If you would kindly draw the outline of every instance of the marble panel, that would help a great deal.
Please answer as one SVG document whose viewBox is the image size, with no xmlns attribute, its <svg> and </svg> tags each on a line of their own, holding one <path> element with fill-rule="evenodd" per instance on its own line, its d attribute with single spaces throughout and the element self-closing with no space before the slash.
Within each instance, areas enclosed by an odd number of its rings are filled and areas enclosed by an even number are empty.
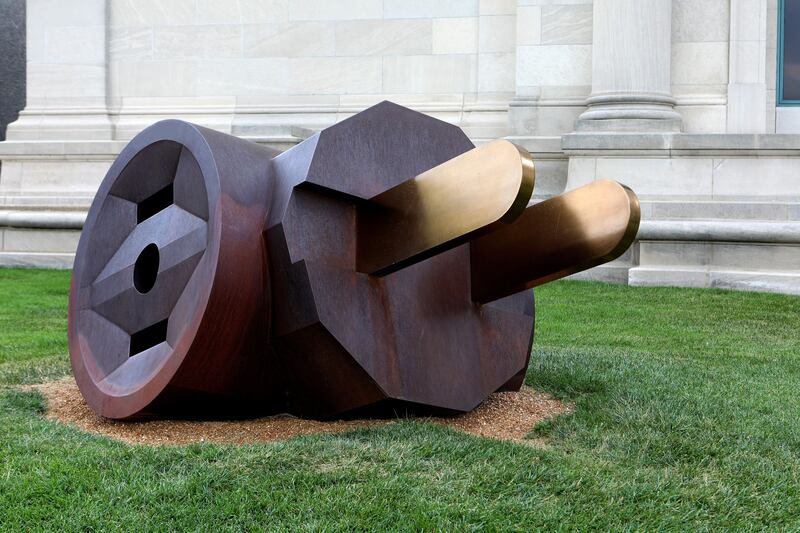
<svg viewBox="0 0 800 533">
<path fill-rule="evenodd" d="M 435 55 L 433 56 L 400 56 L 384 58 L 383 67 L 383 91 L 393 93 L 435 93 L 474 92 L 476 88 L 476 59 L 474 55 Z"/>
<path fill-rule="evenodd" d="M 541 44 L 592 44 L 592 6 L 584 5 L 556 5 L 541 7 Z"/>
<path fill-rule="evenodd" d="M 433 54 L 465 54 L 477 52 L 478 34 L 478 17 L 464 17 L 462 18 L 441 18 L 433 19 L 432 24 L 432 50 Z"/>
<path fill-rule="evenodd" d="M 288 57 L 331 56 L 335 51 L 335 28 L 333 24 L 324 22 L 280 22 L 264 24 L 249 24 L 243 26 L 243 52 L 245 57 Z"/>
<path fill-rule="evenodd" d="M 405 19 L 401 20 L 365 20 L 336 22 L 335 27 L 335 55 L 350 56 L 393 55 L 414 55 L 431 53 L 432 47 L 432 20 L 420 19 Z M 461 19 L 447 19 L 451 20 L 463 20 Z"/>
</svg>

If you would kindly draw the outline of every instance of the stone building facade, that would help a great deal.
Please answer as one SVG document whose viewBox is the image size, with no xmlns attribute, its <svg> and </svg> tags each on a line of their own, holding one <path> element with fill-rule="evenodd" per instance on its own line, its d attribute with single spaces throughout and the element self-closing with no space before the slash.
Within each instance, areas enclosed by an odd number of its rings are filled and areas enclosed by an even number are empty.
<svg viewBox="0 0 800 533">
<path fill-rule="evenodd" d="M 779 102 L 783 38 L 792 27 L 779 24 L 789 0 L 27 0 L 27 103 L 0 146 L 0 263 L 69 267 L 86 210 L 106 169 L 128 139 L 159 118 L 176 117 L 284 149 L 314 132 L 386 98 L 461 126 L 476 143 L 504 136 L 532 151 L 537 167 L 536 197 L 540 199 L 606 177 L 630 185 L 642 199 L 643 220 L 636 244 L 623 258 L 585 275 L 640 285 L 714 286 L 800 293 L 800 107 Z"/>
</svg>

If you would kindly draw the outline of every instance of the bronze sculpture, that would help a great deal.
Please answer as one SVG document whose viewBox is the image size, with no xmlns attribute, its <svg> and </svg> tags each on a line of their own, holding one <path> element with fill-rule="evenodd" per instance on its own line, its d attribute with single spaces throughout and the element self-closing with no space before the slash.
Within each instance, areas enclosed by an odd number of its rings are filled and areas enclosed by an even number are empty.
<svg viewBox="0 0 800 533">
<path fill-rule="evenodd" d="M 639 203 L 629 188 L 603 180 L 528 207 L 536 178 L 530 155 L 505 140 L 475 148 L 459 128 L 385 101 L 315 135 L 282 154 L 224 134 L 178 121 L 160 121 L 135 137 L 110 168 L 91 207 L 76 254 L 69 307 L 70 354 L 76 380 L 89 405 L 104 417 L 125 418 L 152 414 L 182 416 L 245 416 L 283 412 L 318 418 L 389 409 L 459 412 L 471 410 L 494 391 L 519 389 L 525 375 L 533 336 L 534 304 L 531 287 L 615 259 L 629 247 L 639 226 Z"/>
</svg>

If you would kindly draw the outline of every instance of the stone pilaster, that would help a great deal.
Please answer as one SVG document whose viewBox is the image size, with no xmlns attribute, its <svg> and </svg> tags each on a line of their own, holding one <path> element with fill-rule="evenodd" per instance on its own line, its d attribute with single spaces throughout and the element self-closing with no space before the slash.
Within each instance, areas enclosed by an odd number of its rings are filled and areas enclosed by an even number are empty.
<svg viewBox="0 0 800 533">
<path fill-rule="evenodd" d="M 588 108 L 576 122 L 576 131 L 681 131 L 681 116 L 675 109 L 670 86 L 671 30 L 672 0 L 593 0 L 592 92 L 586 103 Z"/>
<path fill-rule="evenodd" d="M 58 139 L 89 140 L 112 139 L 113 128 L 107 112 L 107 0 L 28 0 L 26 16 L 27 34 L 27 69 L 26 108 L 21 112 L 17 121 L 9 125 L 7 135 L 8 140 L 53 140 Z"/>
<path fill-rule="evenodd" d="M 767 88 L 766 83 L 766 68 L 767 0 L 731 0 L 730 19 L 729 74 L 727 109 L 727 133 L 766 133 Z"/>
</svg>

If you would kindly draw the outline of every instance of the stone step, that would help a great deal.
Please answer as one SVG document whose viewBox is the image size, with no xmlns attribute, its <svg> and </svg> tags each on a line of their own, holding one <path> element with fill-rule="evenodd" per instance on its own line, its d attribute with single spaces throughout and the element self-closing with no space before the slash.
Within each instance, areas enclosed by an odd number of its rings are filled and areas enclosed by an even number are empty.
<svg viewBox="0 0 800 533">
<path fill-rule="evenodd" d="M 676 266 L 709 267 L 752 270 L 779 271 L 794 270 L 800 272 L 800 244 L 755 243 L 700 241 L 643 241 L 638 243 L 638 265 L 643 267 L 656 266 Z"/>
<path fill-rule="evenodd" d="M 641 199 L 642 216 L 643 220 L 738 220 L 747 221 L 751 220 L 772 221 L 800 221 L 800 199 L 796 201 L 731 201 L 713 200 L 699 201 L 695 200 L 681 201 L 653 200 Z"/>
<path fill-rule="evenodd" d="M 727 268 L 676 266 L 672 267 L 662 266 L 638 266 L 629 270 L 628 284 L 635 286 L 668 286 L 718 288 L 800 295 L 800 272 L 796 271 L 731 269 Z"/>
</svg>

